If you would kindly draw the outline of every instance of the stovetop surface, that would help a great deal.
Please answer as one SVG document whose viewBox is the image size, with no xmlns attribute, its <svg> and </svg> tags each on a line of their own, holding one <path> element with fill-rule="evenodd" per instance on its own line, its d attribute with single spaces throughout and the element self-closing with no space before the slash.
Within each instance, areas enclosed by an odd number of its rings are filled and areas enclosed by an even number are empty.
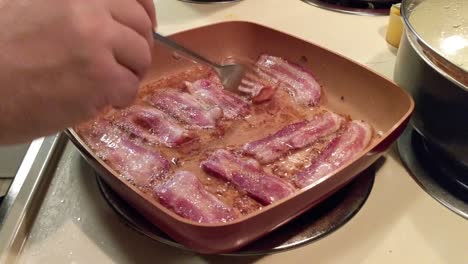
<svg viewBox="0 0 468 264">
<path fill-rule="evenodd" d="M 105 202 L 95 182 L 93 171 L 82 158 L 71 143 L 67 143 L 56 167 L 49 171 L 51 182 L 46 184 L 45 192 L 35 197 L 37 213 L 25 214 L 25 227 L 10 238 L 4 235 L 0 244 L 13 242 L 16 246 L 0 253 L 10 255 L 20 263 L 192 263 L 266 263 L 270 264 L 285 263 L 308 263 L 312 260 L 323 263 L 465 263 L 468 240 L 468 221 L 442 206 L 424 191 L 403 167 L 395 148 L 391 148 L 378 165 L 373 189 L 362 209 L 345 225 L 325 238 L 300 248 L 274 255 L 239 258 L 235 257 L 203 256 L 176 249 L 148 239 L 129 228 L 112 210 Z M 245 0 L 230 4 L 208 5 L 197 5 L 176 1 L 156 0 L 159 24 L 158 31 L 164 35 L 203 25 L 229 20 L 246 20 L 262 24 L 291 34 L 325 47 L 363 64 L 392 79 L 396 51 L 385 43 L 385 33 L 388 17 L 370 17 L 349 15 L 320 9 L 300 1 L 288 1 L 287 12 L 277 12 L 285 8 L 285 0 Z M 13 207 L 20 207 L 24 201 L 18 200 Z M 16 223 L 17 219 L 6 219 L 6 223 Z"/>
</svg>

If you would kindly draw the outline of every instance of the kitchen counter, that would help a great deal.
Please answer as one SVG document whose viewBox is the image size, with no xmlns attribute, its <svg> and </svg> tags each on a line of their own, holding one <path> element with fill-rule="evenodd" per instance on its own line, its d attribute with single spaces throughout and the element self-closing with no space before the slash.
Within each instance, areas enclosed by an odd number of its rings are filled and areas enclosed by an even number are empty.
<svg viewBox="0 0 468 264">
<path fill-rule="evenodd" d="M 367 201 L 357 215 L 341 228 L 320 240 L 296 249 L 273 255 L 250 257 L 203 256 L 183 251 L 150 241 L 117 221 L 104 222 L 109 218 L 116 217 L 109 208 L 100 208 L 105 211 L 96 214 L 103 217 L 87 227 L 85 222 L 71 213 L 61 216 L 62 227 L 48 230 L 47 237 L 34 236 L 41 228 L 48 227 L 46 218 L 41 219 L 45 224 L 32 224 L 30 239 L 24 243 L 20 263 L 259 263 L 468 263 L 468 221 L 445 208 L 423 191 L 403 167 L 394 146 L 378 163 L 378 169 L 373 189 Z M 306 4 L 298 0 L 245 0 L 230 4 L 202 5 L 190 4 L 173 0 L 156 0 L 160 33 L 168 34 L 203 25 L 232 20 L 247 20 L 268 26 L 320 45 L 365 65 L 388 78 L 392 77 L 396 51 L 385 43 L 385 33 L 388 17 L 355 16 L 323 10 Z M 67 172 L 73 176 L 70 181 L 81 182 L 77 174 L 87 174 L 92 173 L 89 167 L 81 161 L 77 166 L 73 161 L 81 159 L 74 147 L 69 143 L 55 173 Z M 83 195 L 61 191 L 67 194 L 67 199 L 76 199 L 83 216 L 87 213 L 84 208 L 92 202 L 91 191 Z M 60 184 L 69 184 L 55 179 L 52 193 L 44 201 L 60 198 L 50 198 L 56 191 L 60 192 Z M 39 212 L 38 217 L 53 217 L 57 212 Z M 145 251 L 138 247 L 139 243 L 151 244 L 151 250 Z M 82 188 L 89 190 L 96 187 L 93 181 Z M 100 235 L 89 231 L 99 229 Z"/>
</svg>

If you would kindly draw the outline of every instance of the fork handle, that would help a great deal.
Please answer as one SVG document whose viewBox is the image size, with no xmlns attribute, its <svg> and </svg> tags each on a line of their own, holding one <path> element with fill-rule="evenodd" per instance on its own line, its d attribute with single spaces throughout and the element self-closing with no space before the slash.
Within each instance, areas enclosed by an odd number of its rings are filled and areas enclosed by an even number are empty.
<svg viewBox="0 0 468 264">
<path fill-rule="evenodd" d="M 181 52 L 186 55 L 198 62 L 204 64 L 206 64 L 217 69 L 218 69 L 222 66 L 216 64 L 200 55 L 190 50 L 175 42 L 170 39 L 155 32 L 153 32 L 153 38 L 157 40 L 169 47 L 176 50 Z"/>
</svg>

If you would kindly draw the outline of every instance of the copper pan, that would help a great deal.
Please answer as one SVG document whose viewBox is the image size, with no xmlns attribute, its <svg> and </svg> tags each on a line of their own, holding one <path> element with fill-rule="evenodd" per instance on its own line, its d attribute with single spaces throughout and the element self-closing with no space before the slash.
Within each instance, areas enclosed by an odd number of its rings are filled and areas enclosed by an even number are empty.
<svg viewBox="0 0 468 264">
<path fill-rule="evenodd" d="M 105 181 L 121 196 L 141 213 L 145 217 L 177 241 L 201 253 L 217 253 L 233 251 L 265 235 L 291 220 L 332 194 L 377 160 L 390 145 L 394 142 L 404 129 L 413 110 L 413 102 L 410 96 L 392 82 L 362 66 L 326 49 L 287 34 L 251 22 L 226 22 L 193 29 L 175 34 L 172 38 L 213 60 L 220 62 L 229 57 L 242 60 L 254 60 L 262 53 L 274 54 L 308 67 L 315 75 L 324 88 L 325 97 L 323 101 L 326 107 L 337 112 L 349 114 L 355 119 L 362 119 L 373 125 L 380 135 L 363 154 L 356 158 L 335 174 L 327 177 L 319 183 L 308 187 L 255 213 L 249 214 L 234 221 L 222 224 L 200 224 L 184 219 L 165 208 L 123 180 L 108 166 L 93 153 L 73 129 L 68 129 L 68 135 L 88 162 L 97 170 Z M 154 62 L 146 81 L 153 80 L 194 65 L 189 61 L 177 58 L 169 51 L 157 45 L 154 48 Z"/>
</svg>

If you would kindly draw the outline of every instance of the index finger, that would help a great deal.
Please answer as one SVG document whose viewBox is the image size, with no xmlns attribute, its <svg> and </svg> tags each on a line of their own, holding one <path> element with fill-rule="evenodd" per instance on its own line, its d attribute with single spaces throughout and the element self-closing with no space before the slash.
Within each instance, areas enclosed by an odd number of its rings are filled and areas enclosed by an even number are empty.
<svg viewBox="0 0 468 264">
<path fill-rule="evenodd" d="M 156 12 L 153 0 L 137 0 L 143 7 L 145 9 L 149 16 L 152 22 L 153 26 L 153 28 L 156 27 L 157 24 L 156 19 Z"/>
</svg>

